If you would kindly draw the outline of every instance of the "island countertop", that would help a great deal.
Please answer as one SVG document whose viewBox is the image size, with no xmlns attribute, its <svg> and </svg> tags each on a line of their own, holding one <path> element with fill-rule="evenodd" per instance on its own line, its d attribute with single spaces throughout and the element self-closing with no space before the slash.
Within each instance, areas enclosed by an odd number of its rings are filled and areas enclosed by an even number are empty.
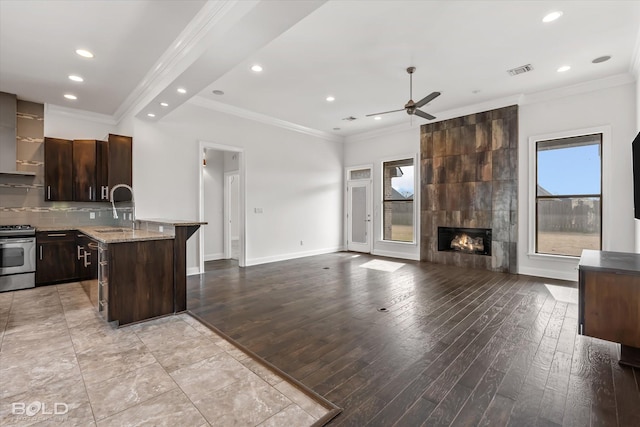
<svg viewBox="0 0 640 427">
<path fill-rule="evenodd" d="M 119 243 L 139 241 L 160 240 L 166 240 L 175 239 L 174 235 L 152 231 L 137 229 L 133 229 L 129 227 L 107 226 L 81 226 L 76 228 L 77 230 L 94 239 L 100 242 L 109 244 L 114 243 Z"/>
<path fill-rule="evenodd" d="M 208 223 L 206 222 L 191 220 L 165 219 L 161 218 L 140 218 L 136 221 L 144 222 L 162 224 L 170 225 L 175 226 L 186 226 L 205 225 Z"/>
</svg>

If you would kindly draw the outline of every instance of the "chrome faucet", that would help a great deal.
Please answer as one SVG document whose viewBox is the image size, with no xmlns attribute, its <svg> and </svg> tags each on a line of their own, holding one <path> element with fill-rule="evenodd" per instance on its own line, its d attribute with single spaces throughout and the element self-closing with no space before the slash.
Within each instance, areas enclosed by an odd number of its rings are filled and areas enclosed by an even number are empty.
<svg viewBox="0 0 640 427">
<path fill-rule="evenodd" d="M 113 215 L 114 219 L 118 219 L 117 211 L 115 206 L 114 195 L 114 191 L 118 188 L 128 188 L 131 193 L 131 202 L 133 206 L 132 209 L 132 228 L 135 229 L 135 223 L 136 219 L 135 212 L 135 200 L 134 193 L 132 187 L 126 184 L 117 184 L 111 188 L 110 195 L 110 201 L 112 204 L 113 211 Z"/>
</svg>

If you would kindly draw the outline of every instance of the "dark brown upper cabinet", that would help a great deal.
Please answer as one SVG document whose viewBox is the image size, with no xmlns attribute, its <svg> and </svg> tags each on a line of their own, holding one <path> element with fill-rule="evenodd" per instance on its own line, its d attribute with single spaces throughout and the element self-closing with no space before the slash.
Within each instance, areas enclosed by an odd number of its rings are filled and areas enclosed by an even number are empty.
<svg viewBox="0 0 640 427">
<path fill-rule="evenodd" d="M 48 181 L 59 183 L 68 187 L 69 193 L 64 193 L 66 198 L 60 198 L 60 192 L 49 187 L 45 187 L 45 200 L 50 201 L 70 200 L 83 202 L 98 201 L 109 202 L 110 190 L 114 185 L 123 183 L 132 186 L 132 138 L 124 136 L 110 134 L 107 141 L 93 140 L 78 140 L 70 141 L 51 138 L 46 138 L 45 151 L 45 186 Z M 131 201 L 131 193 L 126 189 L 117 189 L 114 195 L 115 201 Z M 67 159 L 63 161 L 61 155 L 47 157 L 47 150 L 53 152 L 63 141 L 68 152 L 63 155 Z M 68 167 L 69 172 L 59 173 L 62 166 Z M 51 178 L 47 179 L 50 174 Z"/>
<path fill-rule="evenodd" d="M 54 138 L 45 138 L 44 149 L 44 160 L 45 164 L 44 183 L 44 191 L 45 201 L 73 201 L 73 188 L 72 184 L 73 166 L 73 141 Z"/>
<path fill-rule="evenodd" d="M 96 169 L 98 161 L 98 146 L 104 142 L 95 140 L 73 140 L 73 192 L 75 201 L 94 201 L 99 200 Z"/>
<path fill-rule="evenodd" d="M 108 186 L 109 192 L 114 185 L 121 184 L 132 185 L 132 137 L 109 134 L 108 141 Z M 115 190 L 114 197 L 114 201 L 130 201 L 132 196 L 130 191 L 125 188 L 120 188 Z"/>
</svg>

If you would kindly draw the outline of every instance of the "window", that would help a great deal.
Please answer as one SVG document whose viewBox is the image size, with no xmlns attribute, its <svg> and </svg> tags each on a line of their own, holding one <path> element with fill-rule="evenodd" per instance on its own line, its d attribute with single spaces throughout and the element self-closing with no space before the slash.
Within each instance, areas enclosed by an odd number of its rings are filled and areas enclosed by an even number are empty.
<svg viewBox="0 0 640 427">
<path fill-rule="evenodd" d="M 601 250 L 602 210 L 602 133 L 582 136 L 542 141 L 536 141 L 537 174 L 536 185 L 536 252 L 542 254 L 580 256 L 583 249 Z"/>
<path fill-rule="evenodd" d="M 383 162 L 383 239 L 389 241 L 410 242 L 414 242 L 414 190 L 415 186 L 414 171 L 414 158 L 399 160 Z"/>
</svg>

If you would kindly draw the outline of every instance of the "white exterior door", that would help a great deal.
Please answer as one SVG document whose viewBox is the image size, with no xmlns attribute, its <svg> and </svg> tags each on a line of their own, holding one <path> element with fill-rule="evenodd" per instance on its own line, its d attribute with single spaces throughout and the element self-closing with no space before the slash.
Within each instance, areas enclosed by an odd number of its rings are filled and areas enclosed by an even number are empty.
<svg viewBox="0 0 640 427">
<path fill-rule="evenodd" d="M 347 207 L 347 250 L 352 251 L 370 253 L 372 246 L 372 217 L 371 180 L 363 180 L 361 181 L 350 181 L 347 185 L 348 200 Z"/>
</svg>

